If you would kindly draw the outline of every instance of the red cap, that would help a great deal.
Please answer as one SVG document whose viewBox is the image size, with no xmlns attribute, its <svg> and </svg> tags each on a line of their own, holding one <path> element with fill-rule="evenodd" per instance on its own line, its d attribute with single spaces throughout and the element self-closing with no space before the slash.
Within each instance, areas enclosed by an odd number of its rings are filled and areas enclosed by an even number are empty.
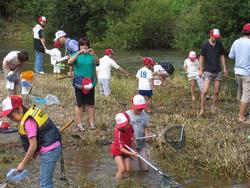
<svg viewBox="0 0 250 188">
<path fill-rule="evenodd" d="M 149 66 L 153 66 L 155 63 L 151 57 L 144 57 L 143 60 L 144 65 Z"/>
<path fill-rule="evenodd" d="M 59 40 L 54 41 L 54 45 L 53 43 L 54 48 L 60 48 L 61 46 L 61 42 L 60 44 Z"/>
<path fill-rule="evenodd" d="M 87 77 L 83 79 L 82 82 L 82 91 L 84 94 L 88 94 L 93 87 L 92 82 L 93 81 L 89 78 Z"/>
<path fill-rule="evenodd" d="M 250 23 L 248 23 L 244 25 L 243 28 L 243 32 L 250 32 Z"/>
<path fill-rule="evenodd" d="M 104 53 L 105 51 L 105 55 L 113 55 L 113 50 L 110 48 L 106 48 L 108 49 L 105 49 Z"/>
<path fill-rule="evenodd" d="M 13 95 L 11 96 L 10 96 L 6 98 L 2 101 L 2 112 L 0 113 L 0 117 L 6 116 L 10 114 L 13 110 L 19 107 L 23 106 L 23 102 L 21 97 L 17 95 Z"/>
<path fill-rule="evenodd" d="M 0 121 L 0 129 L 7 129 L 11 126 L 10 125 L 8 122 L 4 122 Z"/>
<path fill-rule="evenodd" d="M 217 29 L 211 29 L 210 32 L 210 36 L 216 38 L 214 39 L 218 39 L 222 36 L 220 36 L 220 31 Z"/>
<path fill-rule="evenodd" d="M 47 18 L 45 16 L 42 16 L 38 17 L 38 22 L 40 23 L 41 22 L 45 22 L 46 23 L 47 22 Z"/>
<path fill-rule="evenodd" d="M 135 95 L 132 100 L 131 109 L 135 110 L 136 109 L 143 109 L 147 108 L 147 104 L 145 98 L 141 95 Z"/>
<path fill-rule="evenodd" d="M 116 122 L 116 126 L 117 125 L 120 127 L 124 127 L 130 123 L 130 119 L 128 114 L 126 112 L 122 112 L 122 113 L 117 114 L 115 118 Z"/>
</svg>

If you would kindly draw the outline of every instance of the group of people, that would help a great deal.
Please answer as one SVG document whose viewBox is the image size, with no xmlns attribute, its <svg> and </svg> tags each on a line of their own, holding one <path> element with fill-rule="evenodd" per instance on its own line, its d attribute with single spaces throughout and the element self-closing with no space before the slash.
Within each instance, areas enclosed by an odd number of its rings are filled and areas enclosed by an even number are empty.
<svg viewBox="0 0 250 188">
<path fill-rule="evenodd" d="M 192 100 L 195 100 L 195 86 L 197 81 L 200 88 L 201 94 L 201 108 L 199 113 L 199 117 L 203 115 L 205 111 L 205 107 L 206 99 L 212 80 L 213 82 L 212 111 L 216 111 L 219 92 L 220 81 L 222 80 L 222 74 L 224 74 L 225 78 L 228 74 L 225 61 L 225 51 L 222 42 L 218 39 L 220 39 L 220 31 L 217 29 L 211 29 L 210 32 L 210 38 L 202 44 L 201 49 L 200 56 L 198 59 L 194 51 L 190 51 L 188 58 L 184 62 L 184 68 L 187 73 L 188 79 L 190 80 Z M 239 121 L 241 122 L 248 123 L 249 121 L 246 116 L 247 112 L 247 108 L 250 101 L 250 79 L 249 81 L 250 73 L 250 24 L 248 23 L 243 26 L 242 33 L 242 37 L 236 40 L 231 47 L 229 55 L 229 58 L 235 59 L 235 65 L 234 70 L 236 79 L 237 87 L 237 98 L 241 101 L 240 104 Z"/>
<path fill-rule="evenodd" d="M 136 74 L 138 81 L 138 94 L 132 97 L 130 109 L 115 116 L 116 125 L 114 129 L 114 140 L 111 146 L 111 152 L 117 167 L 116 179 L 119 181 L 130 171 L 132 162 L 132 167 L 137 170 L 148 170 L 148 168 L 138 157 L 138 155 L 143 156 L 147 160 L 147 150 L 145 137 L 149 136 L 149 115 L 152 111 L 151 105 L 154 88 L 164 84 L 165 78 L 169 73 L 164 69 L 150 57 L 142 58 L 143 67 L 138 70 Z M 54 42 L 57 49 L 64 45 L 66 50 L 67 55 L 65 58 L 70 66 L 70 76 L 72 76 L 72 84 L 74 88 L 76 103 L 75 111 L 78 130 L 83 132 L 86 128 L 83 123 L 82 118 L 83 109 L 87 105 L 90 129 L 92 130 L 96 129 L 95 120 L 95 86 L 99 82 L 101 96 L 109 96 L 111 92 L 110 84 L 111 72 L 112 67 L 119 70 L 127 76 L 129 72 L 117 64 L 112 58 L 113 51 L 110 47 L 104 51 L 105 55 L 99 59 L 96 55 L 94 50 L 90 47 L 90 43 L 87 37 L 82 37 L 78 41 L 68 38 L 64 31 L 60 30 L 56 32 Z M 17 168 L 18 172 L 24 170 L 31 159 L 39 154 L 41 159 L 40 168 L 40 187 L 44 187 L 48 188 L 53 187 L 52 179 L 56 163 L 61 155 L 61 149 L 62 145 L 60 132 L 47 114 L 40 109 L 33 106 L 28 109 L 23 105 L 22 96 L 10 95 L 2 101 L 2 109 L 0 117 L 6 116 L 12 120 L 19 123 L 19 133 L 26 153 L 24 158 L 19 164 Z M 217 28 L 210 31 L 210 37 L 206 42 L 202 44 L 199 61 L 194 51 L 191 51 L 188 58 L 184 61 L 184 67 L 187 72 L 191 85 L 192 100 L 195 100 L 195 81 L 203 76 L 204 82 L 201 92 L 201 106 L 200 115 L 203 115 L 205 111 L 206 96 L 212 81 L 214 81 L 213 100 L 213 108 L 216 108 L 216 104 L 218 99 L 219 87 L 222 76 L 220 62 L 223 66 L 223 71 L 225 76 L 227 76 L 227 70 L 225 64 L 225 51 L 222 43 L 218 40 L 221 34 Z M 247 123 L 246 112 L 250 98 L 250 23 L 243 26 L 243 37 L 234 42 L 229 53 L 229 57 L 236 60 L 235 70 L 238 86 L 239 96 L 241 99 L 239 121 Z M 43 52 L 51 53 L 46 49 L 44 37 L 43 28 L 47 20 L 44 16 L 38 18 L 38 24 L 34 28 L 34 45 L 36 53 L 35 64 L 35 71 L 39 74 L 45 74 L 42 68 L 43 56 Z M 18 72 L 20 68 L 28 58 L 28 53 L 24 51 L 19 51 L 5 56 L 3 64 L 6 78 L 10 71 Z M 61 61 L 55 58 L 54 65 Z M 134 148 L 135 152 L 128 150 L 130 147 Z"/>
</svg>

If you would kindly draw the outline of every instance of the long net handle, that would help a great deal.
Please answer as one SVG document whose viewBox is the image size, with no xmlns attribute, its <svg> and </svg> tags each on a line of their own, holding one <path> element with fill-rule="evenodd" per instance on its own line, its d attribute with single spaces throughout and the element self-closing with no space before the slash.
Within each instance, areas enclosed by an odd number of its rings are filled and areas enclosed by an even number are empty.
<svg viewBox="0 0 250 188">
<path fill-rule="evenodd" d="M 140 137 L 136 137 L 136 140 L 142 139 L 151 138 L 163 135 L 161 134 L 157 134 L 148 136 Z"/>
<path fill-rule="evenodd" d="M 60 133 L 62 133 L 73 124 L 74 120 L 73 119 L 71 120 L 64 125 L 60 130 Z"/>
<path fill-rule="evenodd" d="M 162 175 L 164 175 L 161 171 L 154 166 L 141 156 L 142 155 L 137 154 L 137 156 L 151 167 L 156 171 L 160 173 Z M 128 146 L 126 145 L 124 146 L 132 152 L 135 153 L 135 151 L 131 148 Z"/>
</svg>

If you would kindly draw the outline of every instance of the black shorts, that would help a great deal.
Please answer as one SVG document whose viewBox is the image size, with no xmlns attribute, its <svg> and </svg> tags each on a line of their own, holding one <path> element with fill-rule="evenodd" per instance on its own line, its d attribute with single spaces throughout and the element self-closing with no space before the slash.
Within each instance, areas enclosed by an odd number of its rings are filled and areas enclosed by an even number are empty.
<svg viewBox="0 0 250 188">
<path fill-rule="evenodd" d="M 83 94 L 82 90 L 75 88 L 75 90 L 76 104 L 79 108 L 80 107 L 84 105 L 94 105 L 95 103 L 95 88 L 91 89 L 89 93 L 87 95 Z"/>
</svg>

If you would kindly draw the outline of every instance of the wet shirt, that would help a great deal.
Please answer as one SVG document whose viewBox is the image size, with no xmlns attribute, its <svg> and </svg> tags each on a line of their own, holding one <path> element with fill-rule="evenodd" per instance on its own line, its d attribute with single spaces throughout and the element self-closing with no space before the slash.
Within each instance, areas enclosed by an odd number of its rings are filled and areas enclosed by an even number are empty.
<svg viewBox="0 0 250 188">
<path fill-rule="evenodd" d="M 229 58 L 234 59 L 235 59 L 235 65 L 234 69 L 236 75 L 237 74 L 245 76 L 250 76 L 250 39 L 246 37 L 242 37 L 242 38 L 236 40 L 231 47 L 229 55 Z"/>
<path fill-rule="evenodd" d="M 132 112 L 132 110 L 129 110 L 125 112 L 129 115 L 130 119 L 130 122 L 133 127 L 134 131 L 134 134 L 136 138 L 139 137 L 144 137 L 145 135 L 145 128 L 148 128 L 149 124 L 149 117 L 147 113 L 143 111 L 142 111 L 140 115 L 137 115 Z M 137 142 L 138 148 L 141 149 L 146 146 L 146 142 L 145 139 L 138 139 Z"/>
<path fill-rule="evenodd" d="M 133 127 L 131 125 L 125 130 L 124 130 L 119 126 L 116 125 L 114 132 L 114 140 L 112 145 L 111 146 L 111 151 L 112 155 L 120 155 L 122 154 L 120 150 L 122 148 L 126 149 L 125 146 L 126 145 L 130 147 L 131 147 L 132 143 L 132 140 L 134 132 Z"/>
<path fill-rule="evenodd" d="M 223 44 L 219 41 L 218 40 L 214 46 L 210 44 L 209 40 L 202 44 L 201 49 L 201 54 L 204 58 L 204 71 L 212 73 L 217 73 L 221 72 L 220 57 L 220 56 L 225 54 Z"/>
</svg>

